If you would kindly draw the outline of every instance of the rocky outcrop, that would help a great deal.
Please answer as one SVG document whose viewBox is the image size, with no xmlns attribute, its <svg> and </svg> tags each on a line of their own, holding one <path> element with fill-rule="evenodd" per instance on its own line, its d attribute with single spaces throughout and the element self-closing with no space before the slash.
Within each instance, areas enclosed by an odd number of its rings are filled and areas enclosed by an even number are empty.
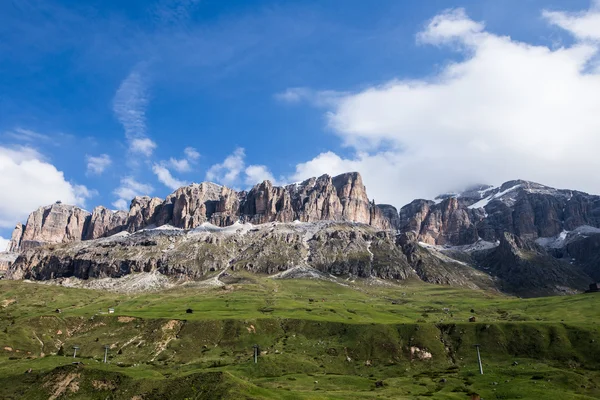
<svg viewBox="0 0 600 400">
<path fill-rule="evenodd" d="M 187 230 L 195 228 L 207 222 L 220 227 L 229 226 L 238 221 L 259 224 L 270 222 L 290 222 L 294 221 L 311 222 L 327 220 L 356 222 L 373 226 L 380 229 L 390 229 L 390 218 L 368 198 L 361 176 L 357 173 L 348 173 L 333 177 L 326 175 L 283 187 L 277 187 L 266 181 L 253 187 L 249 192 L 241 192 L 209 182 L 194 184 L 180 188 L 166 198 L 136 197 L 132 200 L 128 213 L 111 211 L 103 207 L 97 207 L 91 214 L 76 207 L 59 204 L 42 208 L 31 214 L 25 226 L 20 225 L 14 230 L 11 251 L 23 250 L 45 243 L 62 243 L 106 237 L 122 231 L 135 232 L 145 228 L 169 225 Z"/>
<path fill-rule="evenodd" d="M 301 267 L 345 278 L 374 278 L 400 280 L 420 279 L 426 282 L 448 284 L 477 288 L 493 288 L 493 281 L 483 273 L 448 258 L 444 260 L 429 256 L 426 249 L 422 249 L 415 243 L 399 245 L 394 232 L 382 231 L 364 224 L 322 221 L 313 223 L 264 224 L 256 226 L 238 223 L 232 227 L 223 228 L 211 227 L 204 231 L 198 230 L 164 229 L 139 231 L 133 234 L 123 233 L 111 237 L 60 245 L 44 246 L 22 252 L 6 274 L 9 279 L 30 279 L 43 280 L 72 277 L 84 279 L 112 277 L 120 277 L 137 272 L 156 272 L 183 280 L 199 280 L 206 279 L 222 271 L 233 273 L 241 271 L 271 275 Z"/>
<path fill-rule="evenodd" d="M 18 253 L 4 252 L 0 252 L 0 272 L 6 272 L 11 266 L 18 257 Z"/>
<path fill-rule="evenodd" d="M 318 178 L 312 178 L 299 184 L 288 185 L 286 189 L 291 199 L 291 205 L 294 212 L 293 218 L 303 222 L 310 222 L 322 220 L 343 221 L 351 221 L 370 225 L 382 229 L 387 229 L 391 228 L 389 221 L 384 217 L 383 213 L 368 197 L 360 173 L 347 173 L 332 178 L 328 175 L 324 175 Z"/>
<path fill-rule="evenodd" d="M 169 195 L 162 206 L 158 220 L 158 225 L 170 224 L 183 229 L 191 229 L 205 222 L 208 222 L 217 209 L 217 205 L 220 200 L 222 192 L 227 192 L 233 190 L 211 183 L 204 182 L 200 184 L 196 184 L 181 188 Z"/>
<path fill-rule="evenodd" d="M 483 269 L 499 279 L 501 283 L 500 288 L 506 292 L 518 294 L 524 297 L 533 297 L 553 293 L 572 294 L 582 290 L 591 282 L 591 278 L 587 275 L 583 269 L 564 260 L 557 259 L 540 246 L 533 242 L 510 233 L 506 232 L 501 236 L 499 246 L 491 250 L 474 253 L 474 258 Z"/>
<path fill-rule="evenodd" d="M 419 241 L 431 244 L 444 245 L 463 245 L 473 243 L 480 239 L 492 242 L 499 240 L 507 232 L 528 240 L 558 235 L 564 230 L 570 231 L 582 225 L 600 227 L 600 197 L 569 190 L 558 190 L 528 181 L 517 180 L 507 182 L 499 187 L 480 186 L 462 193 L 438 197 L 436 202 L 425 200 L 416 200 L 401 209 L 399 213 L 400 231 L 417 233 Z"/>
<path fill-rule="evenodd" d="M 163 200 L 159 198 L 151 198 L 147 196 L 138 196 L 133 199 L 130 205 L 126 226 L 126 231 L 133 232 L 142 229 L 148 226 L 152 226 L 156 224 L 157 210 L 163 205 Z"/>
<path fill-rule="evenodd" d="M 17 250 L 22 250 L 35 247 L 45 243 L 65 243 L 82 240 L 84 233 L 87 229 L 90 213 L 77 207 L 56 203 L 50 206 L 42 207 L 32 213 L 29 217 L 23 231 L 19 245 Z M 12 236 L 18 236 L 19 225 Z"/>
<path fill-rule="evenodd" d="M 401 225 L 401 220 L 397 208 L 391 205 L 385 204 L 379 204 L 376 206 L 380 211 L 380 213 L 385 220 L 385 224 L 386 223 L 390 225 L 391 229 L 395 230 L 399 230 Z"/>
<path fill-rule="evenodd" d="M 250 190 L 245 197 L 241 205 L 240 214 L 243 220 L 255 224 L 259 224 L 276 221 L 279 222 L 292 222 L 296 217 L 296 213 L 292 206 L 292 202 L 290 192 L 287 188 L 281 187 L 274 187 L 270 181 L 265 181 Z"/>
<path fill-rule="evenodd" d="M 12 233 L 10 242 L 6 251 L 11 252 L 17 252 L 20 248 L 20 246 L 25 226 L 23 224 L 19 223 L 18 223 Z"/>
<path fill-rule="evenodd" d="M 83 235 L 83 240 L 90 240 L 112 235 L 125 229 L 125 225 L 128 220 L 128 214 L 123 211 L 113 211 L 101 206 L 94 209 L 91 215 L 89 223 L 86 230 Z"/>
</svg>

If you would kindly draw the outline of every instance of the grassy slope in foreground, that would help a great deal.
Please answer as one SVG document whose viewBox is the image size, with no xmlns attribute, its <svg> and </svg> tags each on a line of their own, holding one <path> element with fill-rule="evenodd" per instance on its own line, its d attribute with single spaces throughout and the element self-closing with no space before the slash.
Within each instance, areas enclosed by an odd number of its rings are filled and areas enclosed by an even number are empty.
<svg viewBox="0 0 600 400">
<path fill-rule="evenodd" d="M 47 398 L 53 395 L 66 398 L 130 398 L 139 393 L 144 398 L 353 398 L 419 398 L 462 399 L 475 392 L 486 398 L 541 398 L 580 399 L 599 398 L 600 328 L 596 323 L 599 294 L 521 300 L 487 292 L 464 290 L 419 283 L 381 286 L 358 282 L 347 286 L 315 280 L 274 280 L 251 277 L 242 285 L 206 289 L 190 288 L 135 295 L 127 295 L 8 281 L 0 281 L 0 398 Z M 71 366 L 71 358 L 55 355 L 61 345 L 67 355 L 78 344 L 84 367 Z M 482 343 L 485 375 L 478 375 L 473 344 Z M 252 344 L 258 343 L 264 353 L 256 366 L 251 362 Z M 104 343 L 110 345 L 110 364 L 101 364 Z M 115 315 L 98 314 L 114 306 Z M 376 388 L 375 381 L 384 381 L 384 388 Z M 466 322 L 474 314 L 478 322 Z M 411 347 L 420 349 L 411 356 Z"/>
</svg>

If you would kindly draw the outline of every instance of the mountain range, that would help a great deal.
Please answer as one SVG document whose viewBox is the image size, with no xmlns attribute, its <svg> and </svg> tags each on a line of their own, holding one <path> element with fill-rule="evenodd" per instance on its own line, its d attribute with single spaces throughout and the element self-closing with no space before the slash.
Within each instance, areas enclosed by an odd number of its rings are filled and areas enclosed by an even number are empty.
<svg viewBox="0 0 600 400">
<path fill-rule="evenodd" d="M 164 199 L 145 197 L 133 198 L 128 212 L 98 207 L 91 212 L 59 202 L 33 211 L 25 224 L 17 224 L 7 251 L 0 262 L 7 270 L 6 276 L 13 279 L 116 278 L 136 272 L 157 272 L 182 280 L 218 279 L 224 274 L 241 269 L 262 274 L 288 274 L 292 276 L 326 276 L 394 280 L 418 279 L 433 283 L 497 290 L 524 296 L 582 292 L 592 282 L 600 280 L 600 197 L 573 190 L 560 190 L 524 180 L 509 181 L 500 186 L 476 185 L 462 192 L 441 195 L 432 200 L 418 199 L 398 210 L 390 205 L 379 205 L 370 200 L 360 174 L 354 172 L 332 177 L 326 175 L 282 187 L 274 186 L 268 180 L 247 191 L 240 191 L 208 182 L 182 187 Z"/>
</svg>

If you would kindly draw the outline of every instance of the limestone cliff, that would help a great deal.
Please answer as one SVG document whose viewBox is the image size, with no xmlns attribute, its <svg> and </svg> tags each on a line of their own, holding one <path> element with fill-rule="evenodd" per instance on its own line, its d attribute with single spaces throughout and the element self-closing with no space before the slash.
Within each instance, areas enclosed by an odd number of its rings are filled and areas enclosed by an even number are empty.
<svg viewBox="0 0 600 400">
<path fill-rule="evenodd" d="M 296 220 L 304 222 L 325 221 L 344 221 L 362 223 L 381 229 L 391 228 L 389 217 L 368 198 L 360 173 L 347 173 L 332 178 L 327 175 L 309 179 L 301 183 L 282 187 L 273 186 L 271 182 L 266 181 L 253 187 L 250 191 L 238 191 L 209 182 L 179 188 L 165 199 L 146 197 L 136 197 L 131 201 L 129 212 L 109 210 L 98 206 L 91 214 L 76 207 L 59 204 L 41 208 L 31 214 L 26 224 L 16 226 L 10 246 L 10 251 L 19 251 L 47 243 L 64 243 L 101 238 L 123 231 L 132 233 L 148 227 L 168 225 L 187 230 L 193 229 L 207 222 L 222 227 L 231 225 L 238 221 L 259 224 L 270 222 L 292 222 Z"/>
<path fill-rule="evenodd" d="M 530 240 L 558 235 L 563 231 L 571 231 L 582 225 L 600 227 L 600 197 L 576 191 L 555 189 L 532 182 L 519 180 L 507 182 L 496 188 L 483 186 L 480 190 L 471 190 L 464 193 L 440 196 L 434 201 L 416 200 L 402 208 L 399 213 L 399 224 L 395 227 L 404 232 L 416 232 L 420 241 L 431 244 L 446 245 L 462 245 L 474 243 L 480 239 L 492 242 L 501 240 L 505 232 Z"/>
<path fill-rule="evenodd" d="M 85 231 L 89 221 L 90 213 L 77 207 L 63 204 L 59 202 L 49 206 L 42 207 L 31 213 L 24 227 L 18 225 L 13 233 L 10 248 L 11 251 L 22 250 L 39 246 L 44 243 L 65 243 L 82 240 Z M 17 239 L 22 229 L 22 234 L 20 240 Z"/>
</svg>

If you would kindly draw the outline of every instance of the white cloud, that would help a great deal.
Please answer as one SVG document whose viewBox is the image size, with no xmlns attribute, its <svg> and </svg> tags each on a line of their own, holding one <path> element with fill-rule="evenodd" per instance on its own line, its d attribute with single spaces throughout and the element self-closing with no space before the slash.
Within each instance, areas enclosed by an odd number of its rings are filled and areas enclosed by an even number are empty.
<svg viewBox="0 0 600 400">
<path fill-rule="evenodd" d="M 468 17 L 464 9 L 460 8 L 456 9 L 447 10 L 431 19 L 424 30 L 417 35 L 417 40 L 422 43 L 440 45 L 458 40 L 468 42 L 474 39 L 479 33 L 483 31 L 485 27 L 483 23 L 479 23 L 472 20 Z"/>
<path fill-rule="evenodd" d="M 221 163 L 211 166 L 206 175 L 207 180 L 222 184 L 227 186 L 231 186 L 235 187 L 240 184 L 253 185 L 267 179 L 272 181 L 272 183 L 277 183 L 266 166 L 262 165 L 251 165 L 246 167 L 245 160 L 245 150 L 242 148 L 238 148 Z"/>
<path fill-rule="evenodd" d="M 186 159 L 180 159 L 170 158 L 168 162 L 169 165 L 174 169 L 179 172 L 189 172 L 191 168 L 190 165 L 189 161 Z"/>
<path fill-rule="evenodd" d="M 245 174 L 246 176 L 245 181 L 246 185 L 251 186 L 262 182 L 268 180 L 276 186 L 277 182 L 271 173 L 266 166 L 262 165 L 249 165 L 245 170 Z"/>
<path fill-rule="evenodd" d="M 10 242 L 10 240 L 8 239 L 6 239 L 0 236 L 0 252 L 3 252 L 8 250 L 8 246 Z"/>
<path fill-rule="evenodd" d="M 240 174 L 243 172 L 245 165 L 245 150 L 242 148 L 238 148 L 221 163 L 211 166 L 207 172 L 206 177 L 207 180 L 226 185 L 234 185 L 238 183 Z"/>
<path fill-rule="evenodd" d="M 600 41 L 600 1 L 596 0 L 593 4 L 591 9 L 586 12 L 576 13 L 570 13 L 544 10 L 543 15 L 550 23 L 558 26 L 563 29 L 568 31 L 578 39 L 585 40 Z"/>
<path fill-rule="evenodd" d="M 121 84 L 118 89 L 113 100 L 113 110 L 119 121 L 122 124 L 125 131 L 125 135 L 129 143 L 130 151 L 139 154 L 149 157 L 156 147 L 155 143 L 147 137 L 146 116 L 146 110 L 149 99 L 145 83 L 140 71 L 136 67 Z"/>
<path fill-rule="evenodd" d="M 118 209 L 127 209 L 129 203 L 134 197 L 139 196 L 144 196 L 148 195 L 152 193 L 154 189 L 151 185 L 138 182 L 132 177 L 125 177 L 121 179 L 120 186 L 112 192 L 119 198 L 111 204 Z"/>
<path fill-rule="evenodd" d="M 191 147 L 186 147 L 184 150 L 184 158 L 181 159 L 171 158 L 166 162 L 161 162 L 161 166 L 168 165 L 173 169 L 181 173 L 188 172 L 192 170 L 192 164 L 196 163 L 200 157 L 200 155 L 195 148 Z"/>
<path fill-rule="evenodd" d="M 186 185 L 187 183 L 184 181 L 179 180 L 173 177 L 170 172 L 167 168 L 163 166 L 158 164 L 154 164 L 153 169 L 154 174 L 157 176 L 158 180 L 166 186 L 173 190 L 174 190 Z"/>
<path fill-rule="evenodd" d="M 28 214 L 41 206 L 51 204 L 60 199 L 63 203 L 85 206 L 85 200 L 95 194 L 84 186 L 74 184 L 65 180 L 64 173 L 45 160 L 43 156 L 34 149 L 27 147 L 12 148 L 0 147 L 0 228 L 13 228 L 18 221 L 25 222 Z"/>
<path fill-rule="evenodd" d="M 378 201 L 401 206 L 417 197 L 432 197 L 441 192 L 477 182 L 497 184 L 510 179 L 523 178 L 558 187 L 565 187 L 600 193 L 600 182 L 592 171 L 599 171 L 600 125 L 600 72 L 588 72 L 588 64 L 598 53 L 598 48 L 588 42 L 577 42 L 569 47 L 556 49 L 521 42 L 483 31 L 483 24 L 470 20 L 462 10 L 446 12 L 434 18 L 418 37 L 422 43 L 453 44 L 458 40 L 468 45 L 464 61 L 449 64 L 435 77 L 425 80 L 398 80 L 339 97 L 334 105 L 327 108 L 328 124 L 354 154 L 346 157 L 324 152 L 309 162 L 298 165 L 293 178 L 300 179 L 315 175 L 356 170 L 362 173 L 370 195 Z M 587 13 L 577 18 L 589 18 Z"/>
<path fill-rule="evenodd" d="M 159 181 L 169 188 L 174 190 L 183 186 L 187 185 L 187 182 L 173 177 L 170 170 L 173 169 L 180 173 L 190 172 L 192 168 L 192 164 L 196 163 L 200 156 L 200 154 L 192 147 L 185 147 L 184 152 L 185 158 L 177 159 L 172 157 L 167 161 L 162 161 L 153 165 L 153 171 Z"/>
<path fill-rule="evenodd" d="M 148 138 L 138 138 L 130 140 L 130 152 L 135 153 L 141 154 L 147 157 L 151 156 L 154 150 L 157 146 L 155 142 Z"/>
<path fill-rule="evenodd" d="M 99 156 L 86 156 L 87 162 L 87 174 L 100 175 L 105 171 L 106 167 L 107 168 L 111 165 L 112 161 L 110 156 L 106 154 L 103 154 Z"/>
<path fill-rule="evenodd" d="M 192 147 L 187 147 L 184 149 L 184 153 L 188 160 L 193 162 L 197 161 L 200 157 L 200 153 L 194 148 Z"/>
</svg>

